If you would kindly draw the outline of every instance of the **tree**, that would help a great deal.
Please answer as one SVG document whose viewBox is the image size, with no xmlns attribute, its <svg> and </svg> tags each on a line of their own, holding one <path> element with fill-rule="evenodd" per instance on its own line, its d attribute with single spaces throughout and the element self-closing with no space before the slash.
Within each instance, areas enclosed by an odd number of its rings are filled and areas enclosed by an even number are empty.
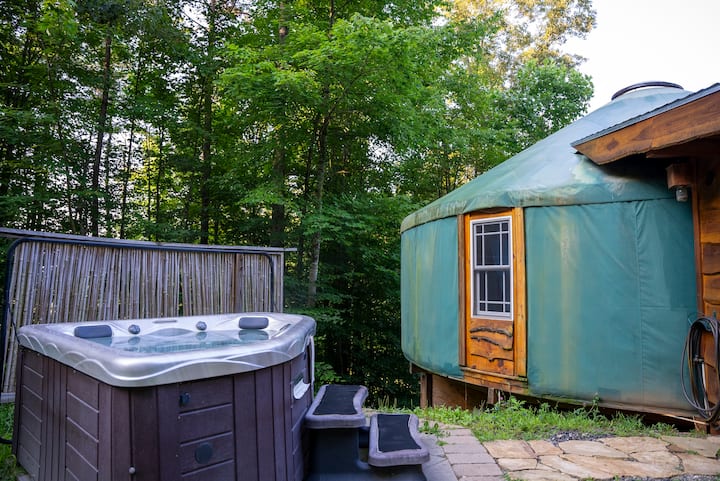
<svg viewBox="0 0 720 481">
<path fill-rule="evenodd" d="M 589 97 L 589 81 L 575 72 L 573 58 L 561 56 L 559 47 L 566 36 L 584 33 L 592 13 L 584 0 L 458 1 L 444 18 L 438 18 L 441 1 L 311 0 L 277 2 L 268 0 L 59 0 L 52 2 L 8 0 L 0 5 L 0 84 L 0 221 L 6 226 L 168 241 L 295 246 L 298 253 L 289 255 L 288 307 L 312 314 L 318 321 L 318 353 L 347 381 L 369 383 L 374 395 L 406 398 L 413 385 L 399 349 L 399 224 L 407 213 L 453 189 L 581 114 Z"/>
<path fill-rule="evenodd" d="M 488 49 L 493 52 L 494 59 L 492 66 L 501 81 L 515 73 L 519 66 L 531 60 L 542 61 L 549 58 L 573 67 L 583 60 L 581 56 L 565 54 L 560 48 L 569 37 L 583 37 L 595 27 L 595 12 L 592 8 L 592 0 L 454 0 L 446 12 L 447 17 L 454 20 L 473 18 L 485 18 L 495 15 L 500 19 L 501 27 L 497 36 L 486 40 Z"/>
</svg>

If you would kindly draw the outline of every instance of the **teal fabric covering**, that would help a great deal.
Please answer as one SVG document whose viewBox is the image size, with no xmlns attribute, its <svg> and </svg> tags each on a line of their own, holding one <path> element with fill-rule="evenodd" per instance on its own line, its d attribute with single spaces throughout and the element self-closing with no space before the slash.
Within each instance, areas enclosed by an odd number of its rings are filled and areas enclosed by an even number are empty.
<svg viewBox="0 0 720 481">
<path fill-rule="evenodd" d="M 692 218 L 689 205 L 671 199 L 607 204 L 530 208 L 526 209 L 526 256 L 528 303 L 528 383 L 532 394 L 589 400 L 597 396 L 604 402 L 619 402 L 671 408 L 688 408 L 680 387 L 681 354 L 688 327 L 687 318 L 695 311 L 695 279 Z"/>
<path fill-rule="evenodd" d="M 620 168 L 616 165 L 598 166 L 576 151 L 570 144 L 576 140 L 689 95 L 688 91 L 672 88 L 654 88 L 631 92 L 620 97 L 544 139 L 473 180 L 405 218 L 401 227 L 402 231 L 433 220 L 493 207 L 566 205 L 625 201 L 669 197 L 673 194 L 667 191 L 664 178 L 650 180 L 631 163 Z"/>
<path fill-rule="evenodd" d="M 403 353 L 417 365 L 428 370 L 450 376 L 461 374 L 458 363 L 459 335 L 458 270 L 458 237 L 457 222 L 454 217 L 424 225 L 403 234 L 401 241 L 401 338 Z"/>
<path fill-rule="evenodd" d="M 528 386 L 533 394 L 590 400 L 597 396 L 606 402 L 619 402 L 671 408 L 689 408 L 680 391 L 681 352 L 688 328 L 687 318 L 695 309 L 695 278 L 692 219 L 689 204 L 677 203 L 667 188 L 663 163 L 655 159 L 633 159 L 599 167 L 571 147 L 571 142 L 685 97 L 691 93 L 674 88 L 652 88 L 628 93 L 536 144 L 479 177 L 403 219 L 401 267 L 402 350 L 412 363 L 442 376 L 462 377 L 458 358 L 459 330 L 458 241 L 457 216 L 487 208 L 524 207 L 526 241 Z"/>
</svg>

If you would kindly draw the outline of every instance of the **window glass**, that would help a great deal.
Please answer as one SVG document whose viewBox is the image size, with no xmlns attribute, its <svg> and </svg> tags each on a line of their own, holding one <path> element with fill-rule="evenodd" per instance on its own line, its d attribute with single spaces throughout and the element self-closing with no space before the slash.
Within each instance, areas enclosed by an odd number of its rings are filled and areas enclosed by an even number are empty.
<svg viewBox="0 0 720 481">
<path fill-rule="evenodd" d="M 511 222 L 509 217 L 494 218 L 474 220 L 471 224 L 473 257 L 471 264 L 473 271 L 471 278 L 473 284 L 471 291 L 473 295 L 472 308 L 474 316 L 484 316 L 510 318 L 512 314 L 512 285 Z"/>
</svg>

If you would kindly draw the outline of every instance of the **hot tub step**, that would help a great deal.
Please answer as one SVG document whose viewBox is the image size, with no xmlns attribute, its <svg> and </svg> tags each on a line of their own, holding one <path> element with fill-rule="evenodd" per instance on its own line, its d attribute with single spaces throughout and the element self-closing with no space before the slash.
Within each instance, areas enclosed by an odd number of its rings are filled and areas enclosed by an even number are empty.
<svg viewBox="0 0 720 481">
<path fill-rule="evenodd" d="M 368 458 L 368 463 L 373 466 L 380 467 L 419 465 L 429 460 L 430 454 L 419 438 L 418 425 L 418 417 L 412 414 L 374 414 L 371 419 Z"/>
<path fill-rule="evenodd" d="M 366 421 L 365 416 L 362 410 L 363 404 L 368 394 L 367 387 L 360 385 L 342 385 L 330 384 L 321 386 L 316 397 L 305 416 L 306 426 L 312 429 L 358 428 L 365 425 Z"/>
</svg>

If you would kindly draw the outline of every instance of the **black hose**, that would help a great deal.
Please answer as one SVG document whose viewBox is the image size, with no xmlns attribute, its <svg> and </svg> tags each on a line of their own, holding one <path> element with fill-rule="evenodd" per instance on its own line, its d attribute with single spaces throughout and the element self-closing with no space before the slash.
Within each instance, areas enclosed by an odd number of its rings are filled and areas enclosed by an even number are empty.
<svg viewBox="0 0 720 481">
<path fill-rule="evenodd" d="M 685 369 L 681 365 L 681 380 L 683 393 L 688 403 L 694 407 L 705 421 L 714 426 L 718 424 L 720 417 L 720 402 L 713 404 L 709 400 L 706 382 L 707 369 L 705 361 L 702 356 L 701 343 L 702 335 L 707 332 L 712 333 L 714 360 L 716 367 L 720 356 L 720 326 L 718 320 L 714 317 L 700 317 L 691 323 L 683 351 L 683 361 L 686 363 L 691 393 L 687 392 L 687 383 L 685 377 Z M 720 387 L 720 373 L 716 372 L 718 379 L 718 384 Z M 717 397 L 720 393 L 715 393 Z"/>
</svg>

